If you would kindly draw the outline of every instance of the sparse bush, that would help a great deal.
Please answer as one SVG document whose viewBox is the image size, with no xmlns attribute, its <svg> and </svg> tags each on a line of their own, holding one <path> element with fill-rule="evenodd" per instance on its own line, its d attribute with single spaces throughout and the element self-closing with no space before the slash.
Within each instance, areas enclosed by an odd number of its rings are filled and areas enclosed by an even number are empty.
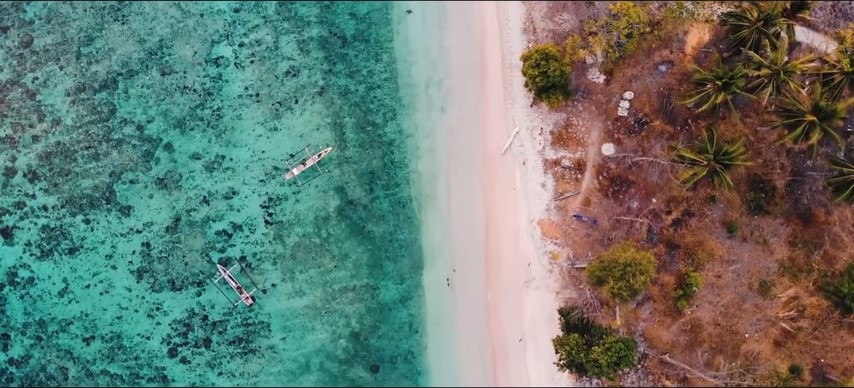
<svg viewBox="0 0 854 388">
<path fill-rule="evenodd" d="M 563 60 L 559 47 L 553 43 L 547 43 L 532 47 L 524 52 L 519 59 L 523 62 L 522 71 L 525 81 L 524 86 L 538 99 L 543 101 L 551 107 L 558 106 L 570 96 L 569 81 L 569 69 Z"/>
<path fill-rule="evenodd" d="M 784 371 L 777 371 L 773 373 L 773 377 L 771 379 L 770 385 L 775 386 L 794 386 L 804 377 L 804 367 L 798 363 L 793 363 Z"/>
<path fill-rule="evenodd" d="M 690 301 L 697 292 L 702 284 L 702 279 L 699 273 L 693 271 L 689 271 L 684 274 L 682 282 L 682 286 L 674 291 L 674 295 L 677 299 L 677 306 L 680 311 L 686 311 Z"/>
<path fill-rule="evenodd" d="M 601 287 L 607 295 L 617 302 L 625 302 L 633 299 L 643 291 L 650 283 L 655 275 L 655 258 L 650 251 L 642 250 L 630 242 L 624 242 L 613 246 L 603 253 L 586 268 L 587 277 L 594 286 Z"/>
<path fill-rule="evenodd" d="M 699 271 L 708 263 L 720 256 L 720 247 L 704 236 L 693 236 L 680 239 L 680 256 L 685 270 L 690 271 Z"/>
<path fill-rule="evenodd" d="M 707 199 L 710 204 L 716 204 L 718 199 L 718 198 L 716 194 L 710 194 L 707 198 Z"/>
<path fill-rule="evenodd" d="M 834 276 L 826 277 L 822 285 L 822 289 L 826 297 L 839 309 L 842 314 L 849 315 L 854 314 L 854 262 L 849 262 L 847 266 L 839 273 Z"/>
<path fill-rule="evenodd" d="M 593 322 L 583 315 L 576 307 L 562 307 L 559 311 L 562 334 L 553 339 L 553 344 L 558 360 L 555 364 L 562 371 L 568 371 L 590 377 L 614 379 L 617 373 L 635 365 L 637 361 L 637 345 L 633 337 L 621 336 L 606 328 Z"/>
</svg>

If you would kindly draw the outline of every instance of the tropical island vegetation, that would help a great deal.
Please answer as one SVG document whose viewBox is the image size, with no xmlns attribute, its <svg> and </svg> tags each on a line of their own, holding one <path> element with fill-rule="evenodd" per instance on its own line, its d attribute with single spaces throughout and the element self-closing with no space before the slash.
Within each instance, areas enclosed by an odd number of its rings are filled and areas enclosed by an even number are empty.
<svg viewBox="0 0 854 388">
<path fill-rule="evenodd" d="M 568 232 L 567 250 L 592 252 L 586 261 L 566 252 L 566 275 L 580 294 L 560 310 L 561 334 L 553 340 L 559 369 L 591 378 L 654 384 L 673 382 L 704 385 L 854 385 L 854 364 L 849 360 L 854 339 L 854 151 L 850 116 L 854 103 L 854 23 L 833 36 L 837 48 L 826 52 L 797 41 L 799 24 L 810 19 L 813 1 L 713 3 L 693 2 L 612 2 L 574 31 L 562 31 L 555 41 L 534 45 L 520 57 L 528 90 L 551 108 L 580 117 L 551 133 L 553 148 L 568 151 L 548 163 L 557 179 L 556 196 L 576 189 L 581 195 L 556 205 L 566 215 L 585 210 L 605 222 Z M 573 159 L 570 153 L 596 138 L 612 143 L 621 151 L 613 156 L 588 155 Z M 616 102 L 626 89 L 636 96 L 627 115 L 617 115 Z M 591 186 L 566 177 L 568 167 L 593 177 Z M 607 79 L 602 84 L 589 77 L 590 69 L 600 69 Z M 599 137 L 580 135 L 585 131 L 600 131 Z"/>
</svg>

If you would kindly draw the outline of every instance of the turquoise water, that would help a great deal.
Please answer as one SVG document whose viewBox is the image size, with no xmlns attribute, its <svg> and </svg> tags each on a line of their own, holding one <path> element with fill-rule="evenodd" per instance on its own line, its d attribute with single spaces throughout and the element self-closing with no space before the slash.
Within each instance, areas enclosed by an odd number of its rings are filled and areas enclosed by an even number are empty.
<svg viewBox="0 0 854 388">
<path fill-rule="evenodd" d="M 0 203 L 0 354 L 0 386 L 164 385 L 282 385 L 407 386 L 427 384 L 419 217 L 410 192 L 412 130 L 406 126 L 394 51 L 392 3 L 133 3 L 8 3 L 0 3 L 0 160 L 3 164 Z M 209 281 L 216 275 L 215 262 L 228 266 L 243 263 L 258 286 L 256 306 L 232 306 Z M 335 149 L 320 165 L 330 171 L 302 188 L 283 180 L 283 160 L 309 143 L 316 149 L 330 144 Z"/>
</svg>

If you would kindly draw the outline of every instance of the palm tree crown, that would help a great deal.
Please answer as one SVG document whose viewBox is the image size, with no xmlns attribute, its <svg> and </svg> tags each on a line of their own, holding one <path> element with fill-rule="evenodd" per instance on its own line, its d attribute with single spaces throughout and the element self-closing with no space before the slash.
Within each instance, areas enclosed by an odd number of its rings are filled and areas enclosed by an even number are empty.
<svg viewBox="0 0 854 388">
<path fill-rule="evenodd" d="M 680 146 L 674 156 L 674 160 L 685 165 L 685 169 L 678 176 L 680 183 L 690 186 L 697 182 L 708 174 L 716 184 L 721 184 L 728 190 L 733 189 L 733 183 L 729 177 L 728 170 L 735 166 L 750 164 L 744 138 L 733 143 L 725 144 L 719 141 L 717 130 L 713 127 L 704 133 L 704 137 L 695 151 Z"/>
<path fill-rule="evenodd" d="M 828 93 L 828 97 L 834 101 L 838 100 L 846 89 L 854 92 L 854 51 L 844 50 L 841 46 L 836 54 L 835 58 L 824 58 L 826 65 L 819 71 L 820 81 Z"/>
<path fill-rule="evenodd" d="M 767 42 L 772 48 L 776 48 L 778 40 L 784 31 L 788 36 L 790 28 L 793 32 L 792 21 L 783 16 L 784 10 L 789 9 L 781 2 L 772 2 L 768 5 L 764 6 L 757 2 L 752 1 L 745 5 L 740 5 L 734 10 L 721 14 L 721 24 L 729 28 L 729 34 L 726 39 L 729 50 L 741 49 L 757 52 L 763 48 L 763 44 Z"/>
<path fill-rule="evenodd" d="M 787 95 L 782 101 L 778 109 L 780 120 L 777 124 L 788 132 L 780 141 L 791 141 L 796 144 L 806 143 L 811 146 L 815 146 L 826 135 L 832 136 L 842 147 L 844 141 L 837 130 L 843 123 L 847 116 L 846 109 L 851 104 L 851 100 L 843 102 L 833 102 L 827 95 L 819 82 L 808 96 L 806 92 L 796 93 L 792 95 Z"/>
<path fill-rule="evenodd" d="M 745 51 L 749 67 L 747 74 L 756 79 L 747 86 L 750 90 L 755 91 L 762 100 L 764 106 L 770 100 L 773 105 L 779 95 L 785 92 L 801 92 L 805 87 L 799 78 L 802 74 L 810 73 L 816 66 L 814 62 L 815 57 L 810 55 L 794 59 L 790 59 L 787 55 L 788 46 L 787 39 L 783 38 L 777 49 L 768 50 L 769 54 L 763 56 L 751 51 Z"/>
<path fill-rule="evenodd" d="M 734 67 L 728 67 L 721 64 L 719 55 L 715 55 L 711 71 L 706 71 L 696 65 L 692 66 L 694 73 L 693 83 L 697 88 L 689 92 L 688 98 L 681 102 L 687 104 L 701 103 L 696 110 L 700 112 L 712 109 L 718 115 L 721 105 L 727 104 L 735 118 L 739 115 L 732 101 L 736 96 L 741 95 L 752 98 L 751 94 L 746 91 L 746 69 L 740 64 Z"/>
</svg>

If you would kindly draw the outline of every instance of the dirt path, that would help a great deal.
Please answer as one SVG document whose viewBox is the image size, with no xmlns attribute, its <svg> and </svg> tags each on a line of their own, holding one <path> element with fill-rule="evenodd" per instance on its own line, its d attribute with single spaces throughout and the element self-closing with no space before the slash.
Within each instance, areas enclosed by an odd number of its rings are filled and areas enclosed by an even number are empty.
<svg viewBox="0 0 854 388">
<path fill-rule="evenodd" d="M 580 194 L 573 199 L 572 208 L 579 208 L 582 200 L 586 198 L 591 188 L 595 188 L 596 172 L 597 164 L 601 155 L 600 149 L 602 145 L 604 136 L 604 122 L 602 118 L 597 115 L 586 120 L 589 129 L 587 142 L 586 155 L 586 166 L 580 189 L 579 187 Z"/>
</svg>

